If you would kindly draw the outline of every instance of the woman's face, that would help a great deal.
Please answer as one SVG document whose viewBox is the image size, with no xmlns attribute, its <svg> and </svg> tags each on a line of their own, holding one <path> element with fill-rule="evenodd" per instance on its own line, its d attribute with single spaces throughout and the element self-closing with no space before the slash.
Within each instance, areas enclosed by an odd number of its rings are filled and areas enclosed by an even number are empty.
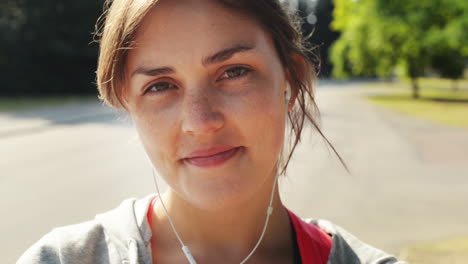
<svg viewBox="0 0 468 264">
<path fill-rule="evenodd" d="M 246 201 L 263 190 L 271 191 L 272 180 L 276 173 L 276 166 L 284 135 L 286 107 L 284 97 L 286 83 L 284 70 L 276 53 L 271 37 L 252 19 L 225 8 L 214 1 L 188 0 L 177 1 L 161 0 L 144 19 L 135 38 L 135 48 L 128 53 L 126 68 L 127 84 L 125 88 L 127 107 L 148 155 L 157 170 L 170 186 L 170 190 L 199 208 L 215 210 Z"/>
</svg>

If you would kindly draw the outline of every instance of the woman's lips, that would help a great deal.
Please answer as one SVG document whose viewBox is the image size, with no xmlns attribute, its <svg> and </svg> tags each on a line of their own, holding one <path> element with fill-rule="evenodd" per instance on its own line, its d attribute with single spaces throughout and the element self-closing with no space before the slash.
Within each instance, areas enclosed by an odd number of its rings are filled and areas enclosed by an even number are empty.
<svg viewBox="0 0 468 264">
<path fill-rule="evenodd" d="M 222 148 L 214 148 L 206 150 L 194 152 L 195 153 L 199 153 L 194 155 L 192 154 L 190 158 L 186 158 L 183 160 L 192 165 L 200 167 L 207 167 L 220 165 L 227 161 L 235 155 L 241 147 L 230 147 L 228 148 L 224 147 Z"/>
</svg>

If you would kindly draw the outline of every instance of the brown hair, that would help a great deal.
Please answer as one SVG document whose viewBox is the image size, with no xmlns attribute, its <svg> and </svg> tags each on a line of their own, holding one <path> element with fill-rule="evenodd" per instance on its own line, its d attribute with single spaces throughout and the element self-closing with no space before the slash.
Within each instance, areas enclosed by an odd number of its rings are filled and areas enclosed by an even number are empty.
<svg viewBox="0 0 468 264">
<path fill-rule="evenodd" d="M 328 144 L 346 169 L 346 165 L 333 146 L 320 130 L 318 121 L 320 114 L 314 99 L 313 89 L 319 65 L 318 60 L 314 63 L 309 59 L 308 55 L 314 56 L 311 48 L 303 37 L 300 28 L 300 20 L 293 12 L 289 11 L 277 0 L 216 0 L 227 7 L 251 16 L 269 33 L 273 40 L 279 58 L 286 71 L 287 77 L 297 102 L 288 114 L 289 126 L 290 141 L 287 147 L 289 151 L 281 165 L 281 175 L 285 172 L 293 153 L 300 140 L 305 121 L 308 120 Z M 139 1 L 133 0 L 106 0 L 103 14 L 96 24 L 96 37 L 100 39 L 100 50 L 97 73 L 97 82 L 100 98 L 107 104 L 116 108 L 125 109 L 122 97 L 122 91 L 125 75 L 125 66 L 127 51 L 132 48 L 134 37 L 140 23 L 158 0 Z"/>
</svg>

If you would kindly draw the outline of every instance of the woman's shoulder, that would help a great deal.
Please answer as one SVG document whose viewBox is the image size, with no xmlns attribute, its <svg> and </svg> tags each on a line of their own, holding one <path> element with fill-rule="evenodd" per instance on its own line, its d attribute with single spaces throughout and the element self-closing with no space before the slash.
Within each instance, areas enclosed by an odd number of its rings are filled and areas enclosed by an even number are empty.
<svg viewBox="0 0 468 264">
<path fill-rule="evenodd" d="M 28 263 L 45 263 L 49 264 L 62 263 L 73 263 L 71 260 L 77 257 L 81 259 L 91 257 L 89 254 L 95 251 L 95 246 L 99 247 L 99 245 L 103 235 L 102 228 L 96 221 L 88 221 L 83 223 L 56 228 L 42 237 L 42 238 L 31 246 L 20 258 L 17 263 L 19 264 Z"/>
<path fill-rule="evenodd" d="M 150 236 L 146 227 L 147 222 L 145 221 L 144 214 L 149 199 L 146 198 L 138 200 L 133 198 L 124 201 L 116 208 L 112 210 L 98 215 L 92 220 L 72 225 L 55 228 L 44 236 L 27 250 L 20 258 L 17 263 L 20 264 L 32 263 L 39 264 L 52 264 L 97 263 L 121 263 L 126 260 L 135 256 L 141 255 L 145 256 L 146 246 Z"/>
<path fill-rule="evenodd" d="M 343 263 L 352 264 L 406 264 L 405 262 L 399 261 L 396 257 L 370 245 L 362 241 L 343 228 L 327 220 L 321 219 L 302 219 L 307 223 L 312 224 L 328 234 L 332 237 L 332 246 L 327 264 L 339 264 Z"/>
</svg>

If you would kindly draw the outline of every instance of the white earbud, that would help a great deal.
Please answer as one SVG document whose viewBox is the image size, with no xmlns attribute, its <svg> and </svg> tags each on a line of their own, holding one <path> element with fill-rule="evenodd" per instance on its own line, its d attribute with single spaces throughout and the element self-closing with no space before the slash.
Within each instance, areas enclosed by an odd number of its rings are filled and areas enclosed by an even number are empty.
<svg viewBox="0 0 468 264">
<path fill-rule="evenodd" d="M 285 106 L 288 107 L 290 103 L 291 95 L 291 88 L 289 84 L 289 83 L 286 84 L 285 97 Z"/>
</svg>

